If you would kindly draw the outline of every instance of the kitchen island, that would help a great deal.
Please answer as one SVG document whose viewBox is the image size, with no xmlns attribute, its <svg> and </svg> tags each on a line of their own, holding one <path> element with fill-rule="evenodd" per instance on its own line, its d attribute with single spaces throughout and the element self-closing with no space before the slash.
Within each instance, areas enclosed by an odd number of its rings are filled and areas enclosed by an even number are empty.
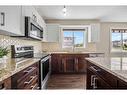
<svg viewBox="0 0 127 95">
<path fill-rule="evenodd" d="M 87 89 L 127 89 L 127 57 L 98 57 L 94 58 L 86 58 L 87 62 Z"/>
</svg>

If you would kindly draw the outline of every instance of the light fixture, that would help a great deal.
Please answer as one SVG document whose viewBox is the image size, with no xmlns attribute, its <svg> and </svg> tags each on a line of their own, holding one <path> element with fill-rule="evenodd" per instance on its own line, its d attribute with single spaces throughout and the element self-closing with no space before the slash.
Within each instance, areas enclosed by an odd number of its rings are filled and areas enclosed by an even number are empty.
<svg viewBox="0 0 127 95">
<path fill-rule="evenodd" d="M 67 10 L 65 6 L 64 5 L 63 11 L 62 9 L 64 16 L 66 16 L 66 14 Z"/>
</svg>

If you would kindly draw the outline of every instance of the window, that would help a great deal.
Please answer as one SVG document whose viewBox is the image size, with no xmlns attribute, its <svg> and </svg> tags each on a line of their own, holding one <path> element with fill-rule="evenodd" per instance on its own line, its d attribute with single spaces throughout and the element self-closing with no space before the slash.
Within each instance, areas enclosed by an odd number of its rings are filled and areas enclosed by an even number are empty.
<svg viewBox="0 0 127 95">
<path fill-rule="evenodd" d="M 63 42 L 62 47 L 65 48 L 84 48 L 85 47 L 86 39 L 85 41 L 86 37 L 86 33 L 85 29 L 63 29 L 63 40 L 62 38 Z"/>
<path fill-rule="evenodd" d="M 127 52 L 127 29 L 112 29 L 111 36 L 111 43 L 112 49 L 111 47 L 111 52 Z"/>
</svg>

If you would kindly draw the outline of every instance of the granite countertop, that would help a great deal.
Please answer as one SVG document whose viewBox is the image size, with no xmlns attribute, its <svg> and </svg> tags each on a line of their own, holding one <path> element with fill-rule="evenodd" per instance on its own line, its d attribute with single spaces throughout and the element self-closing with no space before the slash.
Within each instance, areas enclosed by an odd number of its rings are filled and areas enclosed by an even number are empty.
<svg viewBox="0 0 127 95">
<path fill-rule="evenodd" d="M 116 76 L 121 79 L 125 81 L 126 83 L 127 81 L 127 57 L 98 57 L 94 58 L 87 58 L 85 59 L 92 63 L 96 65 L 110 73 L 114 75 L 115 76 Z"/>
<path fill-rule="evenodd" d="M 2 81 L 7 78 L 22 70 L 26 68 L 27 67 L 28 67 L 33 64 L 39 61 L 41 59 L 35 58 L 25 58 L 21 61 L 17 61 L 21 59 L 20 58 L 16 58 L 14 59 L 9 59 L 4 61 L 6 62 L 0 63 L 0 81 Z"/>
<path fill-rule="evenodd" d="M 100 54 L 105 54 L 101 52 L 79 52 L 81 51 L 77 52 L 79 51 L 75 52 L 64 52 L 60 51 L 62 52 L 48 52 L 51 54 L 95 54 L 99 53 Z"/>
</svg>

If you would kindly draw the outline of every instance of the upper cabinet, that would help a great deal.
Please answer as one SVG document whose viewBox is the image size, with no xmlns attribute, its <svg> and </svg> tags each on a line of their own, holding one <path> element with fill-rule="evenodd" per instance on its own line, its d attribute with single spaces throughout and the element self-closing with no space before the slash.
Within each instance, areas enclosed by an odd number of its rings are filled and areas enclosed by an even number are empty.
<svg viewBox="0 0 127 95">
<path fill-rule="evenodd" d="M 91 42 L 99 42 L 100 38 L 100 24 L 98 23 L 94 23 L 96 24 L 91 24 L 88 28 L 88 40 L 89 44 Z"/>
<path fill-rule="evenodd" d="M 31 17 L 36 23 L 37 21 L 37 24 L 43 28 L 43 37 L 42 41 L 46 41 L 47 37 L 46 36 L 46 25 L 44 20 L 37 11 L 34 7 L 30 6 L 0 6 L 0 31 L 1 29 L 0 33 L 5 35 L 14 36 L 24 36 L 25 34 L 25 16 Z"/>
<path fill-rule="evenodd" d="M 50 42 L 59 42 L 59 40 L 60 28 L 59 24 L 47 24 L 47 41 Z"/>
<path fill-rule="evenodd" d="M 21 6 L 0 6 L 0 30 L 3 30 L 1 31 L 0 31 L 2 34 L 11 35 L 22 35 L 23 34 L 21 30 L 21 16 L 22 14 L 21 9 L 22 11 Z"/>
<path fill-rule="evenodd" d="M 100 38 L 100 24 L 96 23 L 97 24 L 91 24 L 91 42 L 99 42 Z"/>
<path fill-rule="evenodd" d="M 39 24 L 38 22 L 41 22 L 39 21 L 40 19 L 39 14 L 38 13 L 34 7 L 30 6 L 22 6 L 22 14 L 24 17 L 27 16 L 31 18 Z M 40 26 L 41 26 L 41 25 L 40 24 Z"/>
</svg>

